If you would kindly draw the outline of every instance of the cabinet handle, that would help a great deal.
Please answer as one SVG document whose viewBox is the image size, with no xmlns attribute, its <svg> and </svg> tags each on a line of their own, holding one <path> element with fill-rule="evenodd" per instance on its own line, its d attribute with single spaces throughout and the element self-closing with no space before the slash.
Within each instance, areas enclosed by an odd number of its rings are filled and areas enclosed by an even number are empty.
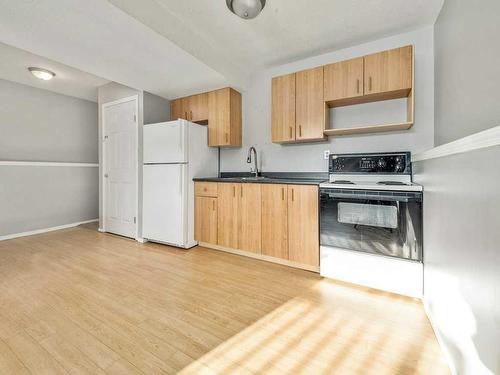
<svg viewBox="0 0 500 375">
<path fill-rule="evenodd" d="M 240 195 L 242 199 L 243 197 L 243 188 L 241 185 L 240 190 Z"/>
<path fill-rule="evenodd" d="M 360 91 L 360 81 L 361 80 L 357 79 L 357 91 L 358 95 Z"/>
<path fill-rule="evenodd" d="M 225 133 L 225 142 L 228 143 L 229 142 L 228 139 L 228 133 Z"/>
<path fill-rule="evenodd" d="M 291 192 L 292 193 L 291 196 L 292 194 L 291 198 L 292 202 L 294 201 L 294 189 L 292 189 Z"/>
<path fill-rule="evenodd" d="M 372 91 L 372 78 L 370 75 L 369 80 L 369 91 Z"/>
<path fill-rule="evenodd" d="M 283 202 L 285 198 L 284 189 L 285 188 L 282 188 L 282 198 Z"/>
<path fill-rule="evenodd" d="M 194 119 L 193 118 L 193 115 L 191 110 L 190 112 L 190 120 Z"/>
<path fill-rule="evenodd" d="M 233 197 L 237 196 L 236 195 L 236 188 L 237 187 L 233 186 Z"/>
<path fill-rule="evenodd" d="M 289 127 L 289 138 L 292 139 L 292 131 L 293 131 L 292 127 Z"/>
<path fill-rule="evenodd" d="M 184 114 L 184 119 L 188 120 L 189 119 L 186 111 Z"/>
<path fill-rule="evenodd" d="M 300 124 L 299 127 L 299 137 L 302 137 L 302 128 Z"/>
<path fill-rule="evenodd" d="M 212 207 L 213 205 L 213 211 L 215 211 L 215 200 L 211 201 L 213 202 Z"/>
</svg>

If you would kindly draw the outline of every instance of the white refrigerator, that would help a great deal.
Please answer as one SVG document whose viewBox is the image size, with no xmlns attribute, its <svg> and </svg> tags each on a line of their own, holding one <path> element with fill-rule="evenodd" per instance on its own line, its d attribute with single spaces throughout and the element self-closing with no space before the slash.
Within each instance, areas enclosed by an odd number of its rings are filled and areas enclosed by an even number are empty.
<svg viewBox="0 0 500 375">
<path fill-rule="evenodd" d="M 194 239 L 194 177 L 216 176 L 218 169 L 218 149 L 208 147 L 208 127 L 183 120 L 144 125 L 143 134 L 143 216 L 142 236 L 145 240 L 167 244 L 183 248 L 189 248 L 198 244 Z"/>
</svg>

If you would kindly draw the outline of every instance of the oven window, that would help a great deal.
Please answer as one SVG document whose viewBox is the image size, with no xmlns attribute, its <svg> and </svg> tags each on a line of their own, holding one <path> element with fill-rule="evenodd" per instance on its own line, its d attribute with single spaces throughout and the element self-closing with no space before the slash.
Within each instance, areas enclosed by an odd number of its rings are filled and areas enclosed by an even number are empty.
<svg viewBox="0 0 500 375">
<path fill-rule="evenodd" d="M 422 261 L 422 206 L 421 199 L 407 198 L 386 199 L 370 197 L 353 197 L 347 198 L 327 193 L 321 192 L 320 239 L 322 245 L 375 254 Z"/>
</svg>

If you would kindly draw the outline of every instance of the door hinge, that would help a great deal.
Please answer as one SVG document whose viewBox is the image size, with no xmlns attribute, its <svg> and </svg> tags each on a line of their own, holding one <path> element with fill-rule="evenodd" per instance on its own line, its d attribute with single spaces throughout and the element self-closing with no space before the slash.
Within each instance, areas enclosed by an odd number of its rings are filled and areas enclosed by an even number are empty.
<svg viewBox="0 0 500 375">
<path fill-rule="evenodd" d="M 134 224 L 136 224 L 136 217 L 134 217 Z"/>
<path fill-rule="evenodd" d="M 137 118 L 135 113 L 134 116 L 134 122 L 137 122 Z"/>
</svg>

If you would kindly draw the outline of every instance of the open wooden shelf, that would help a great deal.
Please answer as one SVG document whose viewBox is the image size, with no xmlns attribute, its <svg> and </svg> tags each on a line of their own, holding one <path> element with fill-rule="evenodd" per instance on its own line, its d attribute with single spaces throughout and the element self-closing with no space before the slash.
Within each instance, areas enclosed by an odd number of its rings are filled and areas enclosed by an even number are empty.
<svg viewBox="0 0 500 375">
<path fill-rule="evenodd" d="M 403 130 L 411 129 L 413 122 L 406 122 L 404 123 L 396 123 L 375 125 L 355 127 L 334 129 L 325 129 L 324 134 L 328 136 L 338 136 L 360 134 L 372 133 Z"/>
</svg>

